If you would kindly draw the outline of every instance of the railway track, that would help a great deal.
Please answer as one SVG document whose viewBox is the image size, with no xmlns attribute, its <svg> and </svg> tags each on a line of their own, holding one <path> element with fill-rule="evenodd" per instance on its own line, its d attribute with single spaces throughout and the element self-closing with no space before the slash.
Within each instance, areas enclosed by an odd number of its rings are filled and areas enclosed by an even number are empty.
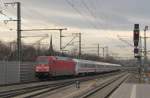
<svg viewBox="0 0 150 98">
<path fill-rule="evenodd" d="M 50 83 L 44 84 L 44 82 L 41 86 L 41 84 L 34 86 L 31 85 L 31 86 L 26 87 L 22 88 L 18 88 L 11 90 L 4 91 L 0 92 L 0 98 L 10 98 L 14 97 L 15 98 L 15 97 L 20 98 L 30 98 L 41 94 L 55 90 L 66 86 L 74 84 L 77 80 L 82 82 L 85 81 L 98 78 L 103 77 L 110 76 L 118 74 L 119 73 L 109 73 L 109 74 L 94 76 L 87 77 L 83 77 L 75 79 L 64 80 L 62 81 L 58 81 L 55 83 Z"/>
<path fill-rule="evenodd" d="M 75 98 L 109 98 L 110 95 L 124 82 L 129 76 L 129 74 L 125 74 L 120 76 L 119 76 L 108 80 L 101 83 L 96 87 L 88 91 L 86 91 L 86 92 L 74 97 Z"/>
<path fill-rule="evenodd" d="M 32 91 L 32 93 L 36 91 L 47 89 L 48 89 L 48 91 L 62 87 L 73 83 L 72 81 L 67 81 L 69 82 L 64 82 L 52 84 L 44 85 L 37 86 L 25 88 L 12 90 L 10 91 L 0 92 L 0 97 L 5 98 L 9 98 L 17 96 L 28 93 L 31 93 Z"/>
</svg>

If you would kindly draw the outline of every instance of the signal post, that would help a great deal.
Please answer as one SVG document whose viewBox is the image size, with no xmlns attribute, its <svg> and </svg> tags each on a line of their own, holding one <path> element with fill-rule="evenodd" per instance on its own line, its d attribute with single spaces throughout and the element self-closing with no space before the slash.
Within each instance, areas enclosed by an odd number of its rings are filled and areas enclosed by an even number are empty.
<svg viewBox="0 0 150 98">
<path fill-rule="evenodd" d="M 138 59 L 139 63 L 138 69 L 139 71 L 139 81 L 141 82 L 142 66 L 142 53 L 140 52 L 142 52 L 141 48 L 142 50 L 141 44 L 141 40 L 140 33 L 139 24 L 134 24 L 133 36 L 134 48 L 134 57 Z"/>
</svg>

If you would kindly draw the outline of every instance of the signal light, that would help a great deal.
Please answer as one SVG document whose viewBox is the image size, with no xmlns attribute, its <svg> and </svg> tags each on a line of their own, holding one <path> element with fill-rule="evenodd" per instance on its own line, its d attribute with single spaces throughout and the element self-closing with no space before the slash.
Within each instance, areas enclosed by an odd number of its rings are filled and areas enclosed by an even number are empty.
<svg viewBox="0 0 150 98">
<path fill-rule="evenodd" d="M 134 41 L 137 40 L 139 41 L 139 30 L 134 30 Z"/>
<path fill-rule="evenodd" d="M 139 40 L 138 42 L 138 40 L 134 40 L 134 46 L 137 47 L 138 45 Z"/>
<path fill-rule="evenodd" d="M 139 29 L 139 24 L 134 24 L 134 29 Z"/>
<path fill-rule="evenodd" d="M 134 53 L 137 54 L 139 53 L 139 49 L 138 48 L 134 48 Z"/>
<path fill-rule="evenodd" d="M 140 58 L 139 51 L 139 50 L 136 46 L 134 49 L 134 57 L 136 58 Z"/>
<path fill-rule="evenodd" d="M 133 36 L 134 44 L 134 46 L 137 47 L 139 42 L 139 35 L 140 31 L 139 28 L 139 24 L 134 24 L 134 29 L 133 34 L 134 38 Z"/>
</svg>

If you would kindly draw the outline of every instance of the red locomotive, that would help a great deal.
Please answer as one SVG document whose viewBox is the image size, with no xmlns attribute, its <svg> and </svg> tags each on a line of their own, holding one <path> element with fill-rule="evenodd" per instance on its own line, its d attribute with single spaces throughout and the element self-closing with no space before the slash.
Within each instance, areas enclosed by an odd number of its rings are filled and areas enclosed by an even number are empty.
<svg viewBox="0 0 150 98">
<path fill-rule="evenodd" d="M 71 75 L 77 75 L 81 74 L 94 73 L 107 72 L 112 71 L 119 70 L 121 65 L 108 63 L 92 61 L 87 60 L 75 59 L 70 58 L 66 57 L 52 56 L 39 56 L 37 59 L 37 63 L 38 63 L 35 67 L 35 69 L 36 77 L 41 78 L 45 78 L 58 76 Z"/>
</svg>

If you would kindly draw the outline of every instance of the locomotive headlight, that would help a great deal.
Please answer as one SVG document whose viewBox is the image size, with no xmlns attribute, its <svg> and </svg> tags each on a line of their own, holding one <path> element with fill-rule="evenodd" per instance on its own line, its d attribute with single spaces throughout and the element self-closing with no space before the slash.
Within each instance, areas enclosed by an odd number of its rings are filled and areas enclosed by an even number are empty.
<svg viewBox="0 0 150 98">
<path fill-rule="evenodd" d="M 37 71 L 35 72 L 39 72 L 41 69 L 41 67 L 37 66 L 35 70 Z"/>
<path fill-rule="evenodd" d="M 49 66 L 45 66 L 44 69 L 45 71 L 49 71 Z"/>
<path fill-rule="evenodd" d="M 36 66 L 35 70 L 37 71 L 35 72 L 49 72 L 49 66 L 47 65 L 41 64 L 43 65 L 40 65 Z"/>
</svg>

